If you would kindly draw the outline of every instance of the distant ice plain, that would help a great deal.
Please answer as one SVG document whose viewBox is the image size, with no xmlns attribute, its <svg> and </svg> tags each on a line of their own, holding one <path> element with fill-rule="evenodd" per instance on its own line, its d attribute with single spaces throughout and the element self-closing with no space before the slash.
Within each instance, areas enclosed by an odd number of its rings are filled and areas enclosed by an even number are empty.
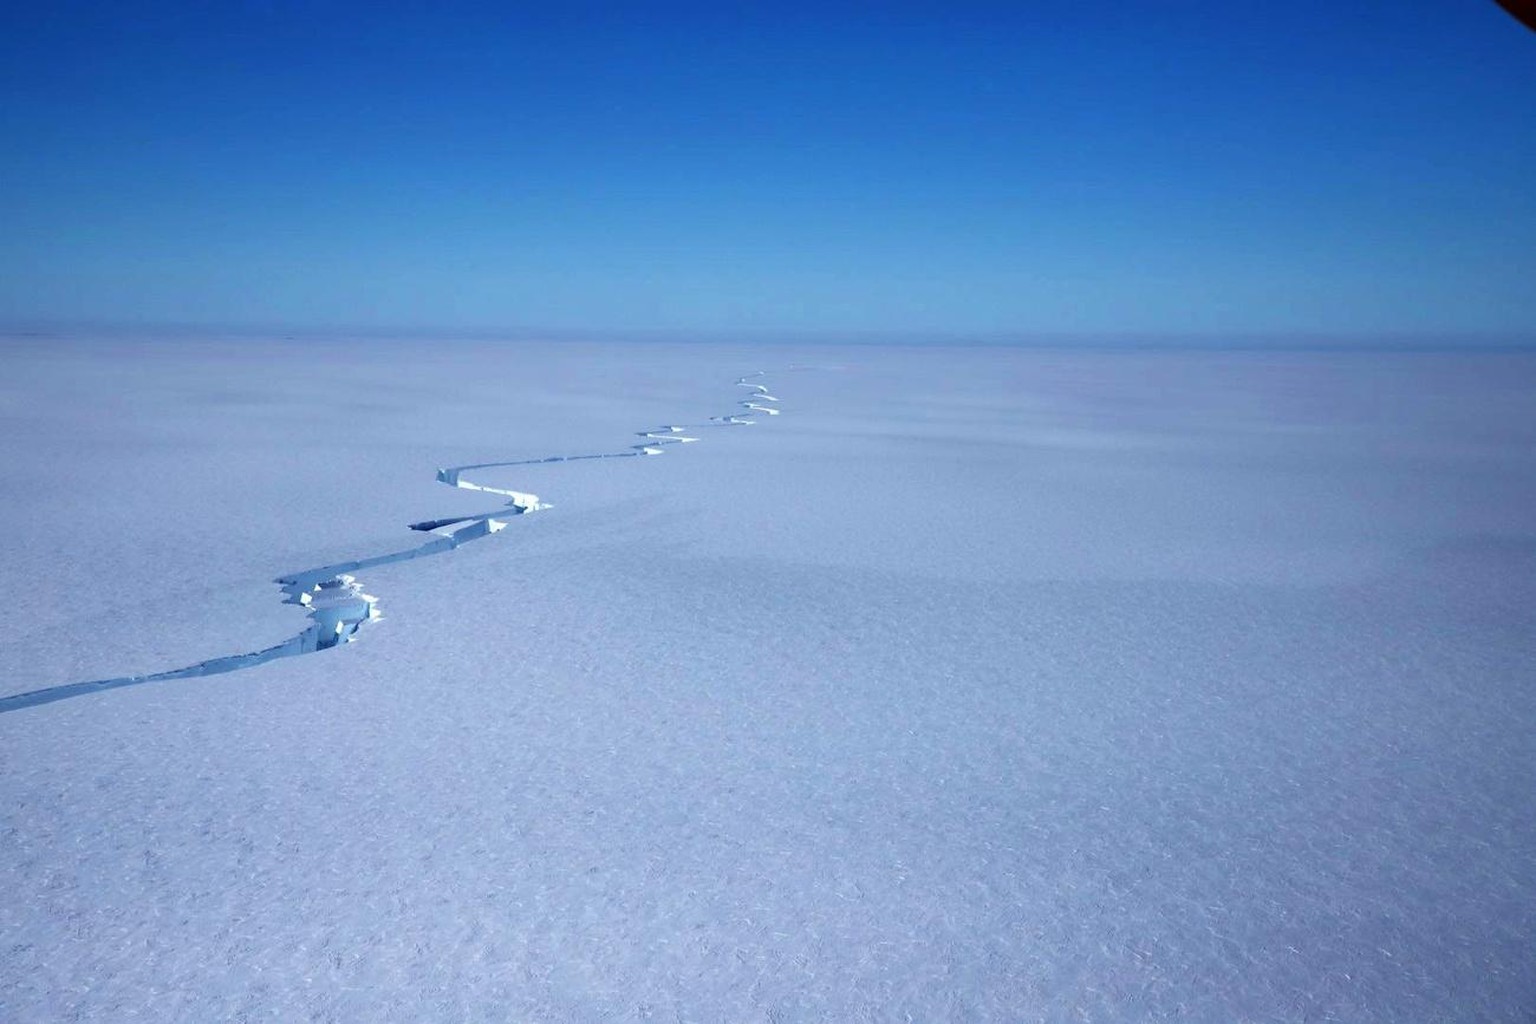
<svg viewBox="0 0 1536 1024">
<path fill-rule="evenodd" d="M 138 686 L 0 716 L 0 1020 L 709 1021 L 1528 1021 L 1536 996 L 1536 356 L 1522 354 L 1065 352 L 1012 349 L 260 342 L 5 342 L 0 397 L 6 619 L 0 629 L 0 693 L 171 667 L 280 642 L 305 623 L 270 581 L 281 573 L 401 547 L 409 521 L 482 511 L 487 499 L 433 483 L 438 466 L 619 449 L 639 430 L 731 411 L 736 375 L 763 368 L 784 414 L 653 458 L 510 469 L 495 479 L 555 505 L 463 551 L 366 573 L 384 616 L 353 644 L 228 675 Z"/>
</svg>

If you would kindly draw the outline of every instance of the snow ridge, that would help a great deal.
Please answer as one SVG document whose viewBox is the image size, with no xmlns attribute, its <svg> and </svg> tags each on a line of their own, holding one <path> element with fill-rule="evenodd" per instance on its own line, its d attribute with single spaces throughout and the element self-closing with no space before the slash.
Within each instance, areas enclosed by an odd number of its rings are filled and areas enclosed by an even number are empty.
<svg viewBox="0 0 1536 1024">
<path fill-rule="evenodd" d="M 661 455 L 670 447 L 699 441 L 687 432 L 723 426 L 752 425 L 755 421 L 739 414 L 725 414 L 699 424 L 667 425 L 635 433 L 643 441 L 625 450 L 462 465 L 437 469 L 436 480 L 449 486 L 508 498 L 503 507 L 490 512 L 411 523 L 409 529 L 431 534 L 434 539 L 404 550 L 299 571 L 276 578 L 286 602 L 308 608 L 311 624 L 298 635 L 268 648 L 219 657 L 169 671 L 69 684 L 0 697 L 0 714 L 112 689 L 160 681 L 222 674 L 260 665 L 275 659 L 322 651 L 353 641 L 363 627 L 381 618 L 375 597 L 365 593 L 352 573 L 372 567 L 441 554 L 504 530 L 510 517 L 552 508 L 534 494 L 480 484 L 463 475 L 471 471 L 531 465 Z M 777 416 L 781 410 L 757 403 L 778 401 L 757 379 L 767 375 L 762 370 L 737 378 L 734 385 L 751 390 L 750 398 L 736 404 L 749 410 Z"/>
</svg>

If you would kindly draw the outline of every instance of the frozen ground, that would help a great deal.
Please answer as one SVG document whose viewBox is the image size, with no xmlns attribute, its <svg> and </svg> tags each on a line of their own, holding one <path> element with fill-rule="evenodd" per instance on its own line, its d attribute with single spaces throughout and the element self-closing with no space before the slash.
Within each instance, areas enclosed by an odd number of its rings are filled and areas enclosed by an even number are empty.
<svg viewBox="0 0 1536 1024">
<path fill-rule="evenodd" d="M 0 712 L 0 1020 L 1529 1021 L 1536 993 L 1536 356 L 1087 353 L 926 349 L 249 343 L 31 343 L 0 349 L 4 621 L 0 628 L 0 695 L 176 668 L 280 643 L 310 623 L 271 581 L 280 574 L 398 550 L 431 539 L 406 524 L 492 511 L 504 498 L 435 483 L 438 467 L 624 450 L 640 432 L 737 409 L 736 377 L 761 367 L 783 413 L 646 456 L 474 471 L 478 484 L 536 494 L 554 506 L 456 551 L 358 572 L 384 615 L 347 645 L 221 675 L 165 680 Z"/>
</svg>

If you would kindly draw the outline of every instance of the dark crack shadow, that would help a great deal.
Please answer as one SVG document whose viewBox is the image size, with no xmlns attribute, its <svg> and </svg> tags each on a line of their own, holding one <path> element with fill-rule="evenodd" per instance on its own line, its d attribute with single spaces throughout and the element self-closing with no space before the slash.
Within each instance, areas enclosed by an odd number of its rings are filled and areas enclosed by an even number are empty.
<svg viewBox="0 0 1536 1024">
<path fill-rule="evenodd" d="M 442 554 L 501 531 L 512 516 L 550 508 L 537 495 L 478 484 L 464 478 L 463 474 L 473 470 L 660 455 L 670 448 L 698 440 L 683 432 L 725 426 L 750 425 L 752 421 L 732 413 L 701 424 L 665 426 L 636 434 L 646 440 L 624 451 L 469 464 L 437 470 L 436 480 L 456 488 L 498 495 L 509 499 L 503 507 L 490 512 L 409 523 L 411 530 L 435 534 L 431 541 L 394 552 L 304 570 L 276 578 L 287 602 L 308 608 L 311 626 L 282 643 L 260 650 L 219 657 L 170 671 L 67 684 L 0 697 L 0 714 L 109 690 L 163 681 L 218 675 L 257 666 L 281 658 L 324 651 L 352 641 L 363 627 L 380 618 L 376 598 L 365 593 L 352 572 Z M 753 391 L 752 397 L 737 404 L 753 411 L 776 415 L 780 410 L 755 404 L 759 401 L 779 402 L 753 379 L 765 375 L 760 371 L 737 379 L 735 384 Z"/>
</svg>

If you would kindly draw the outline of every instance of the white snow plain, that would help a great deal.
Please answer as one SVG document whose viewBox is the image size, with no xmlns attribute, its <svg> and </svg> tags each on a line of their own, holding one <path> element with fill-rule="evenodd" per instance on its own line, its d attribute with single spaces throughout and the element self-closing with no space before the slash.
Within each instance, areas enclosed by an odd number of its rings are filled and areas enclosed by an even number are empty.
<svg viewBox="0 0 1536 1024">
<path fill-rule="evenodd" d="M 168 669 L 279 644 L 308 622 L 271 581 L 286 572 L 389 552 L 425 539 L 405 524 L 493 511 L 501 498 L 442 486 L 438 468 L 617 451 L 654 441 L 664 455 L 476 470 L 474 480 L 553 504 L 457 551 L 358 572 L 383 615 L 347 644 L 222 675 L 164 680 L 0 712 L 0 1019 L 8 1021 L 1528 1021 L 1536 999 L 1536 356 L 1528 354 L 1061 352 L 1008 349 L 245 341 L 34 341 L 0 347 L 0 455 L 6 467 L 0 695 Z M 766 391 L 732 385 L 758 368 Z"/>
</svg>

